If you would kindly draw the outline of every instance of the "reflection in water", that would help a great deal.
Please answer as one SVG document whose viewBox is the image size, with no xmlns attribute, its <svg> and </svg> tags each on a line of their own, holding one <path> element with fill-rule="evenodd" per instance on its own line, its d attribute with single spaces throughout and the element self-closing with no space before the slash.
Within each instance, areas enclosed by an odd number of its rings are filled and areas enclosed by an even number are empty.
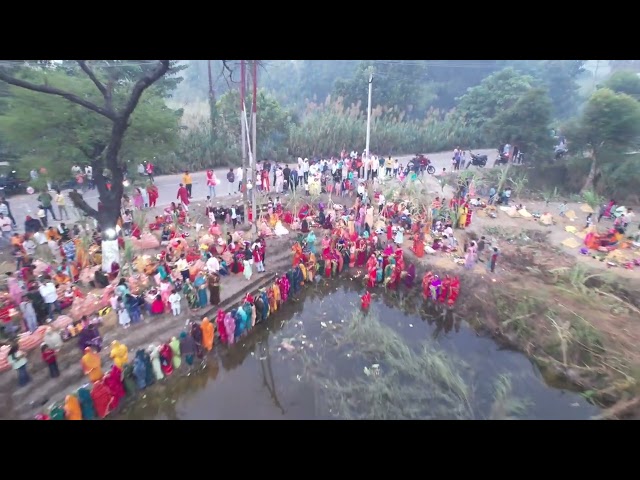
<svg viewBox="0 0 640 480">
<path fill-rule="evenodd" d="M 332 370 L 338 378 L 370 381 L 363 371 L 364 365 L 343 354 L 337 355 L 331 351 L 334 336 L 328 334 L 330 326 L 348 326 L 351 313 L 359 308 L 359 296 L 365 291 L 361 282 L 347 280 L 339 284 L 324 281 L 306 288 L 300 298 L 293 298 L 265 322 L 256 326 L 249 335 L 230 348 L 217 343 L 205 367 L 189 374 L 174 375 L 145 392 L 145 396 L 121 414 L 119 418 L 142 419 L 307 419 L 335 417 L 335 412 L 329 412 L 324 399 L 325 386 L 305 381 L 304 371 L 309 365 L 308 359 L 314 356 L 322 360 L 315 366 L 326 373 Z M 428 412 L 423 417 L 456 418 L 508 418 L 512 417 L 574 419 L 588 418 L 598 411 L 579 396 L 548 388 L 538 377 L 537 372 L 523 355 L 499 348 L 492 340 L 479 337 L 452 311 L 424 304 L 420 295 L 400 292 L 385 293 L 378 291 L 373 297 L 372 306 L 384 324 L 392 328 L 415 352 L 425 340 L 433 343 L 434 355 L 453 361 L 472 392 L 469 402 L 474 404 L 456 412 Z M 437 393 L 432 387 L 422 387 L 411 391 L 416 404 Z M 295 346 L 296 350 L 290 353 L 280 345 L 285 341 Z M 461 386 L 458 391 L 461 399 L 463 391 Z M 485 412 L 481 416 L 472 412 Z"/>
<path fill-rule="evenodd" d="M 263 378 L 263 384 L 268 391 L 272 398 L 276 407 L 281 410 L 282 414 L 285 415 L 285 410 L 280 403 L 276 391 L 275 381 L 271 361 L 271 351 L 269 347 L 269 335 L 267 335 L 263 343 L 259 343 L 260 361 Z"/>
</svg>

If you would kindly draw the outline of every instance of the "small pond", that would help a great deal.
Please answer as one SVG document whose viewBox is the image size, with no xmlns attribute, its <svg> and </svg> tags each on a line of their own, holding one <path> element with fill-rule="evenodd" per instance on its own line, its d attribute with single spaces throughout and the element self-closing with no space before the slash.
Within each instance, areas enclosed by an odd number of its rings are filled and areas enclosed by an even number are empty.
<svg viewBox="0 0 640 480">
<path fill-rule="evenodd" d="M 174 375 L 149 389 L 141 399 L 128 407 L 115 418 L 122 419 L 528 419 L 589 419 L 599 411 L 579 394 L 546 386 L 535 366 L 523 354 L 500 348 L 493 340 L 481 337 L 453 312 L 440 312 L 424 305 L 418 291 L 410 294 L 376 292 L 368 312 L 360 310 L 360 296 L 366 291 L 357 279 L 306 286 L 299 298 L 290 298 L 286 305 L 232 348 L 216 346 L 204 365 L 187 374 Z"/>
</svg>

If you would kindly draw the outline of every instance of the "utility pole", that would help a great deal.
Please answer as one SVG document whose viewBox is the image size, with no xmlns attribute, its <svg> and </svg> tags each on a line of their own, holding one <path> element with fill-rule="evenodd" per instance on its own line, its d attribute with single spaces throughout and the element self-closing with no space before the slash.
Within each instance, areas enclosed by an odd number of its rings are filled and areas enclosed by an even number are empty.
<svg viewBox="0 0 640 480">
<path fill-rule="evenodd" d="M 368 92 L 368 103 L 367 118 L 366 141 L 366 145 L 365 149 L 367 157 L 370 157 L 370 139 L 371 125 L 372 103 L 372 95 L 373 73 L 373 67 L 369 67 Z"/>
<path fill-rule="evenodd" d="M 253 191 L 252 196 L 252 217 L 255 225 L 255 229 L 257 233 L 257 207 L 256 182 L 257 158 L 257 89 L 257 60 L 253 60 L 252 71 L 253 90 L 252 101 L 252 163 L 251 167 Z"/>
<path fill-rule="evenodd" d="M 245 115 L 246 80 L 246 61 L 241 59 L 241 70 L 240 93 L 240 105 L 241 111 L 240 115 L 241 125 L 242 149 L 242 164 L 243 180 L 246 186 L 247 153 L 247 133 Z M 245 187 L 242 195 L 245 217 L 248 217 L 247 202 L 247 193 Z"/>
<path fill-rule="evenodd" d="M 212 74 L 211 60 L 207 60 L 208 64 L 208 73 L 209 95 L 210 118 L 211 124 L 211 132 L 212 138 L 215 133 L 216 113 L 215 94 L 213 85 Z"/>
</svg>

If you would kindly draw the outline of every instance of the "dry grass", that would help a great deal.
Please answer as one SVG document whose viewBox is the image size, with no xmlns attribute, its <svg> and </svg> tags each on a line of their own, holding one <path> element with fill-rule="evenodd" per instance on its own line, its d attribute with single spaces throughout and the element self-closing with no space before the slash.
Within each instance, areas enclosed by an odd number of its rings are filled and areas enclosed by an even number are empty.
<svg viewBox="0 0 640 480">
<path fill-rule="evenodd" d="M 488 418 L 511 418 L 524 412 L 527 403 L 513 397 L 510 378 L 502 375 L 497 379 L 490 411 L 482 413 L 474 406 L 473 397 L 474 392 L 468 374 L 468 367 L 465 363 L 441 350 L 434 342 L 428 341 L 422 343 L 419 348 L 411 348 L 397 332 L 380 322 L 374 308 L 365 318 L 358 309 L 352 313 L 341 329 L 332 332 L 323 352 L 312 354 L 306 350 L 303 357 L 305 377 L 320 390 L 331 415 L 345 419 L 461 419 Z M 337 372 L 336 359 L 348 357 L 350 366 L 346 375 L 344 364 Z"/>
</svg>

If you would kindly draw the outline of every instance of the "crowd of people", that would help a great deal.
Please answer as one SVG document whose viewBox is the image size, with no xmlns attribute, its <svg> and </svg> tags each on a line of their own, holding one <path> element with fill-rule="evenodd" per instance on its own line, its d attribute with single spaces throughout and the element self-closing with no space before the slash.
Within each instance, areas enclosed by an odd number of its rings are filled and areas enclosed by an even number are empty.
<svg viewBox="0 0 640 480">
<path fill-rule="evenodd" d="M 68 407 L 61 406 L 67 418 L 78 418 L 76 406 L 95 396 L 106 398 L 111 406 L 117 403 L 126 389 L 127 378 L 138 390 L 167 374 L 181 354 L 189 365 L 207 350 L 210 327 L 221 343 L 232 344 L 286 301 L 290 291 L 296 294 L 302 285 L 322 277 L 335 277 L 350 268 L 364 269 L 367 288 L 412 288 L 416 280 L 416 265 L 406 261 L 403 248 L 405 234 L 413 235 L 413 253 L 421 258 L 428 249 L 450 251 L 459 247 L 453 235 L 453 226 L 469 227 L 473 209 L 481 207 L 471 200 L 469 185 L 462 185 L 452 201 L 438 198 L 427 212 L 410 199 L 386 198 L 382 192 L 383 180 L 392 177 L 417 179 L 430 163 L 424 156 L 404 165 L 391 158 L 363 158 L 355 152 L 343 152 L 340 158 L 312 161 L 300 158 L 294 169 L 264 163 L 259 167 L 261 182 L 257 186 L 267 197 L 257 219 L 259 234 L 255 240 L 245 241 L 241 231 L 235 231 L 238 221 L 244 221 L 244 212 L 239 206 L 214 207 L 212 199 L 219 183 L 213 171 L 207 171 L 208 196 L 203 213 L 209 225 L 193 223 L 190 207 L 192 181 L 189 172 L 185 172 L 174 201 L 147 225 L 138 225 L 131 211 L 155 206 L 159 192 L 151 180 L 145 188 L 135 188 L 131 199 L 125 196 L 117 229 L 120 248 L 128 238 L 138 250 L 162 249 L 156 256 L 138 254 L 126 274 L 117 262 L 106 272 L 101 269 L 102 235 L 76 224 L 70 229 L 63 222 L 56 228 L 36 219 L 27 219 L 24 235 L 11 235 L 18 271 L 10 276 L 4 304 L 11 320 L 4 329 L 15 337 L 22 330 L 31 333 L 10 345 L 4 366 L 0 355 L 0 369 L 14 368 L 21 386 L 29 382 L 27 350 L 41 347 L 42 365 L 47 365 L 53 379 L 60 374 L 55 355 L 62 342 L 77 339 L 82 355 L 82 366 L 95 388 L 72 395 Z M 143 321 L 145 315 L 182 315 L 185 303 L 191 313 L 220 304 L 220 285 L 225 275 L 242 275 L 249 281 L 254 271 L 265 272 L 267 238 L 296 233 L 291 271 L 277 278 L 273 285 L 245 298 L 243 305 L 228 312 L 219 311 L 215 319 L 194 323 L 177 339 L 137 353 L 134 360 L 117 363 L 114 356 L 126 349 L 122 343 L 112 347 L 113 369 L 103 377 L 99 353 L 102 346 L 101 325 L 109 311 L 114 312 L 122 329 Z M 439 304 L 453 306 L 458 298 L 460 280 L 428 273 L 422 279 L 423 296 Z M 302 186 L 308 193 L 312 188 L 351 197 L 353 206 L 317 203 L 291 209 L 279 197 Z M 486 241 L 465 243 L 465 266 L 470 268 L 483 251 Z M 232 170 L 228 176 L 230 194 L 252 186 Z M 92 298 L 77 285 L 86 284 L 102 289 L 100 298 Z M 93 402 L 97 417 L 109 410 Z M 47 198 L 40 194 L 39 202 L 46 203 Z M 427 245 L 426 235 L 436 239 Z M 221 225 L 230 225 L 225 235 Z M 194 226 L 197 238 L 190 238 Z M 492 270 L 498 252 L 492 258 Z"/>
</svg>

